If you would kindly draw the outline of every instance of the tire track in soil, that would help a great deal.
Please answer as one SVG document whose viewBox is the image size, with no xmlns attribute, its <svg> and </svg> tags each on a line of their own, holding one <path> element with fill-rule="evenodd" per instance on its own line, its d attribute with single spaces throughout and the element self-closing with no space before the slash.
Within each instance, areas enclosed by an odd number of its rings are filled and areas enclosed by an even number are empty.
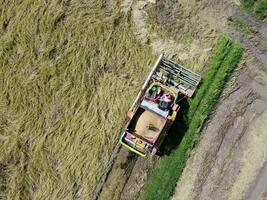
<svg viewBox="0 0 267 200">
<path fill-rule="evenodd" d="M 146 174 L 149 169 L 153 167 L 158 158 L 150 155 L 144 158 L 139 156 L 134 153 L 123 147 L 118 143 L 113 152 L 108 165 L 100 179 L 97 186 L 95 188 L 93 200 L 120 199 L 134 199 L 131 197 L 138 195 L 140 190 L 146 180 Z M 130 189 L 126 186 L 129 179 L 135 179 L 135 182 L 141 187 L 137 187 L 137 190 L 133 188 Z M 128 198 L 130 194 L 131 198 Z"/>
<path fill-rule="evenodd" d="M 109 174 L 110 173 L 116 159 L 116 158 L 120 151 L 121 147 L 118 143 L 114 148 L 112 152 L 111 156 L 106 168 L 105 169 L 99 181 L 94 190 L 93 196 L 93 200 L 99 199 L 98 198 L 99 194 L 100 194 L 107 179 Z"/>
</svg>

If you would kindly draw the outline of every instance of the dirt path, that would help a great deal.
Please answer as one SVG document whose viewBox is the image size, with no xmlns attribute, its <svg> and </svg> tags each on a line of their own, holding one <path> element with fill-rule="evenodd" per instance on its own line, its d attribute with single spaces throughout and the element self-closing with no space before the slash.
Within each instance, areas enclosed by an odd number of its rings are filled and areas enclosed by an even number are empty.
<svg viewBox="0 0 267 200">
<path fill-rule="evenodd" d="M 263 197 L 267 199 L 267 191 L 266 187 L 267 173 L 267 164 L 265 164 L 265 166 L 262 170 L 262 171 L 258 176 L 256 179 L 255 184 L 251 184 L 251 188 L 249 188 L 247 195 L 246 194 L 248 200 L 259 200 Z"/>
<path fill-rule="evenodd" d="M 112 168 L 107 168 L 106 170 L 107 174 L 102 176 L 104 181 L 100 182 L 96 190 L 95 189 L 95 194 L 94 199 L 105 200 L 110 199 L 114 200 L 121 199 L 135 199 L 139 196 L 139 192 L 146 181 L 147 175 L 148 170 L 153 167 L 157 159 L 156 157 L 149 156 L 145 158 L 140 157 L 125 148 L 121 148 L 117 154 L 115 158 L 111 158 L 112 163 Z M 127 184 L 127 183 L 133 182 L 135 186 L 131 188 L 132 184 Z"/>
<path fill-rule="evenodd" d="M 102 174 L 100 179 L 95 187 L 94 193 L 93 196 L 93 200 L 98 199 L 99 196 L 102 191 L 104 186 L 111 171 L 113 167 L 118 155 L 121 150 L 121 145 L 119 144 L 117 144 L 114 148 L 111 155 L 109 162 L 107 166 Z"/>
<path fill-rule="evenodd" d="M 110 171 L 105 183 L 102 188 L 102 191 L 98 194 L 97 199 L 104 199 L 102 200 L 111 199 L 119 199 L 120 197 L 121 192 L 123 189 L 126 181 L 129 177 L 131 173 L 137 159 L 137 155 L 136 155 L 131 152 L 130 152 L 125 148 L 121 148 L 117 155 L 113 166 L 111 171 Z"/>
</svg>

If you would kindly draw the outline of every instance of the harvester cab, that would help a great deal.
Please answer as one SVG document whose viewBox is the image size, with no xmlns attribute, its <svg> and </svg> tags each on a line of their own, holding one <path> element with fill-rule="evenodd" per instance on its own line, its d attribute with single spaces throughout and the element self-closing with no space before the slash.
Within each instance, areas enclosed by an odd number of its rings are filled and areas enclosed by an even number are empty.
<svg viewBox="0 0 267 200">
<path fill-rule="evenodd" d="M 127 114 L 127 122 L 122 132 L 120 139 L 120 143 L 132 151 L 142 156 L 146 156 L 149 153 L 156 154 L 163 140 L 168 133 L 170 127 L 174 121 L 179 110 L 178 100 L 181 96 L 188 97 L 192 97 L 201 80 L 201 76 L 179 65 L 172 61 L 165 58 L 163 54 L 161 54 L 155 64 L 148 76 L 143 86 Z"/>
</svg>

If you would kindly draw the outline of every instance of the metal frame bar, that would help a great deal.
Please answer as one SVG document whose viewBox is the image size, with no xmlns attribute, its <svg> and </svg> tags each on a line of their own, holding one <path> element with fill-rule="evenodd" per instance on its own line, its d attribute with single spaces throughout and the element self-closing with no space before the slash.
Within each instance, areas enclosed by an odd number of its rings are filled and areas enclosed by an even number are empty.
<svg viewBox="0 0 267 200">
<path fill-rule="evenodd" d="M 142 88 L 138 94 L 135 100 L 130 109 L 131 110 L 133 110 L 134 107 L 138 102 L 140 98 L 145 92 L 147 88 L 149 82 L 156 71 L 156 70 L 160 63 L 164 55 L 162 52 L 159 57 L 153 67 L 146 80 L 142 87 Z"/>
</svg>

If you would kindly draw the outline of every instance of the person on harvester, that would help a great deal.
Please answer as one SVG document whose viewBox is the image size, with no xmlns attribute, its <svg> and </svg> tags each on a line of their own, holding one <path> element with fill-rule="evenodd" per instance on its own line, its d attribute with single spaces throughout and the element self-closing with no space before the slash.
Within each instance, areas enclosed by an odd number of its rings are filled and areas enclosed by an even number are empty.
<svg viewBox="0 0 267 200">
<path fill-rule="evenodd" d="M 161 110 L 168 110 L 170 108 L 172 101 L 172 95 L 170 93 L 167 93 L 163 94 L 163 95 L 160 100 L 159 107 Z"/>
<path fill-rule="evenodd" d="M 165 102 L 169 102 L 168 103 L 172 101 L 172 97 L 170 93 L 166 93 L 162 96 L 162 100 Z"/>
</svg>

